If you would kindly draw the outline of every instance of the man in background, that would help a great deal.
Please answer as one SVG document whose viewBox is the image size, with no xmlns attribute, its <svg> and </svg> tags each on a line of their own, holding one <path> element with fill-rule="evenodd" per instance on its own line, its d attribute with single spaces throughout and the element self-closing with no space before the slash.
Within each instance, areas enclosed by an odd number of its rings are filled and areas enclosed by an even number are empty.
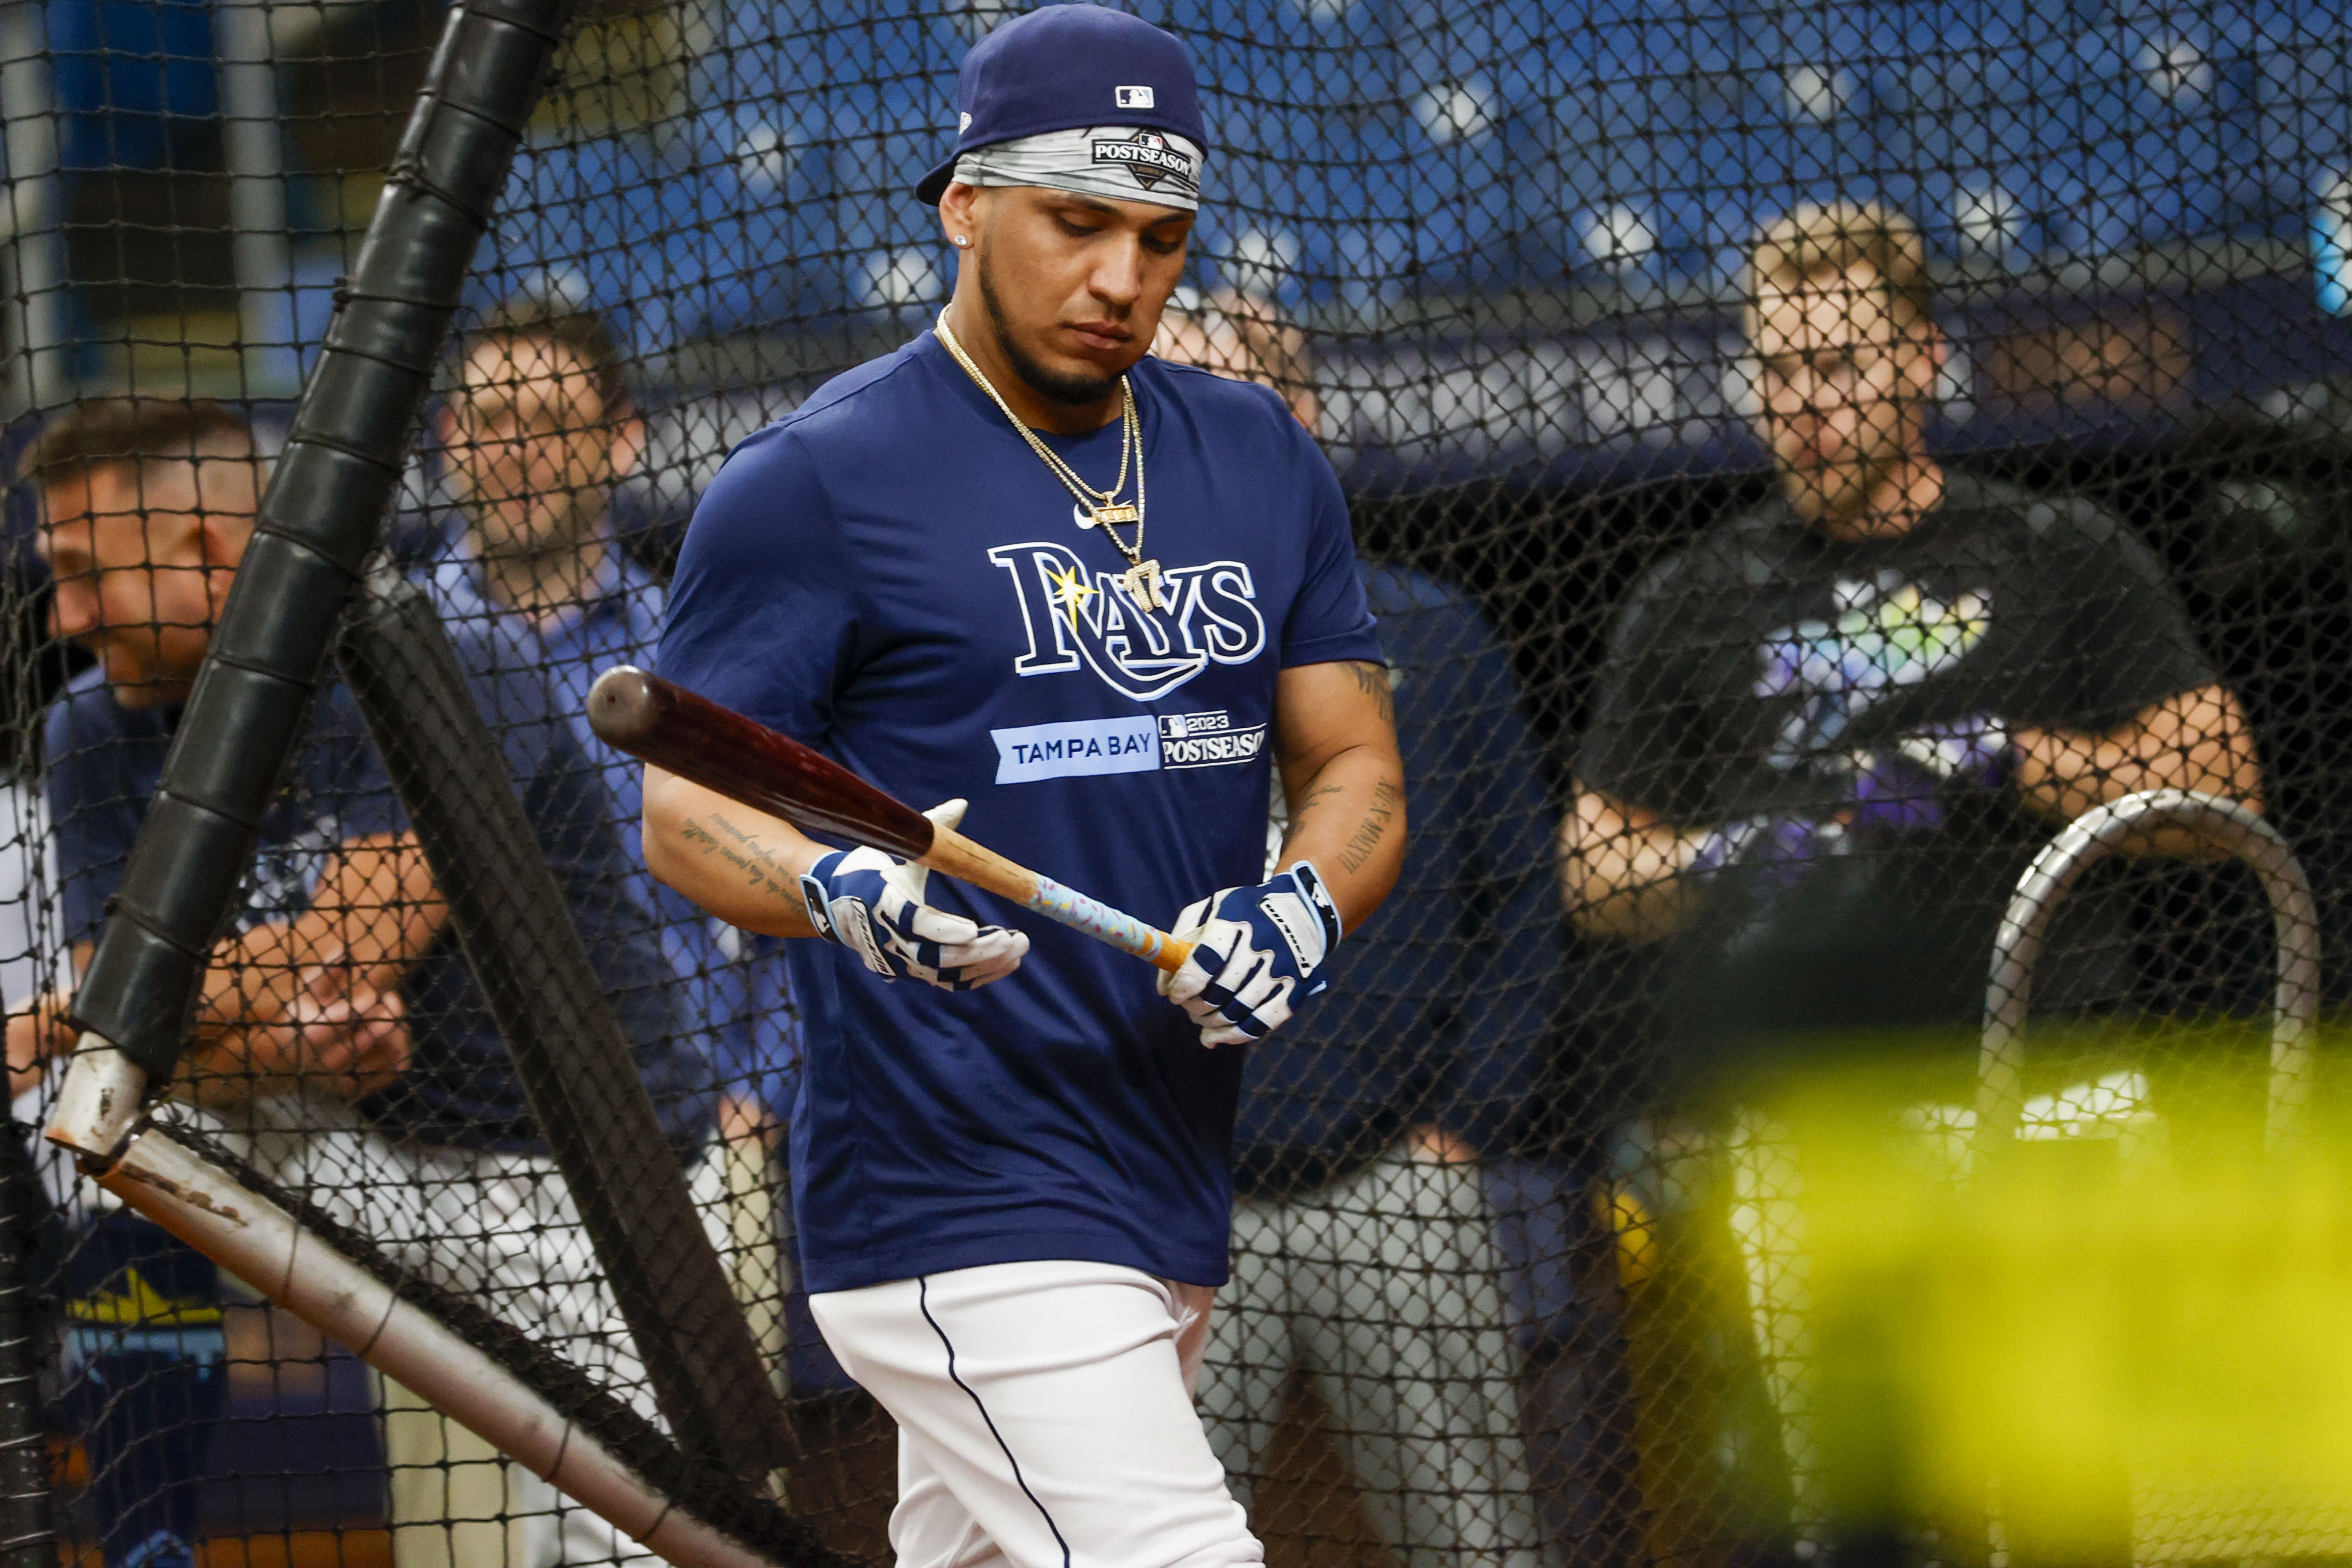
<svg viewBox="0 0 2352 1568">
<path fill-rule="evenodd" d="M 605 325 L 594 313 L 526 296 L 507 303 L 462 337 L 456 373 L 436 423 L 458 512 L 430 579 L 443 619 L 454 627 L 495 624 L 531 656 L 612 796 L 635 894 L 685 988 L 685 1021 L 728 1089 L 730 1115 L 745 1128 L 761 1122 L 791 1054 L 788 1016 L 748 1017 L 743 943 L 643 871 L 639 766 L 596 737 L 586 720 L 586 696 L 596 676 L 618 664 L 646 664 L 654 653 L 666 595 L 660 581 L 621 549 L 611 520 L 614 488 L 636 467 L 646 433 L 629 399 L 621 359 Z"/>
<path fill-rule="evenodd" d="M 787 1076 L 798 1051 L 793 1019 L 773 943 L 721 925 L 645 872 L 640 842 L 642 768 L 593 734 L 587 721 L 587 695 L 597 675 L 618 664 L 653 664 L 666 598 L 663 584 L 622 549 L 613 523 L 614 490 L 635 470 L 646 440 L 612 334 L 599 316 L 556 299 L 522 296 L 506 302 L 463 335 L 436 429 L 457 509 L 428 580 L 443 619 L 454 629 L 495 629 L 525 654 L 570 722 L 583 755 L 600 775 L 631 873 L 614 917 L 652 932 L 667 957 L 679 998 L 680 1025 L 716 1082 L 730 1197 L 725 1259 L 755 1335 L 782 1372 L 787 1275 L 781 1266 L 771 1188 L 772 1162 L 789 1109 Z M 396 1412 L 394 1431 L 414 1438 L 394 1470 L 396 1517 L 424 1520 L 480 1512 L 486 1499 L 521 1479 L 488 1446 L 427 1408 Z M 398 1568 L 439 1568 L 404 1554 Z"/>
<path fill-rule="evenodd" d="M 250 1139 L 255 1160 L 412 1266 L 462 1290 L 509 1298 L 558 1349 L 644 1402 L 644 1378 L 482 996 L 456 946 L 429 866 L 345 686 L 321 687 L 307 739 L 263 823 L 247 895 L 208 970 L 175 1096 L 208 1108 L 214 1124 Z M 82 403 L 45 428 L 23 463 L 40 501 L 39 549 L 56 578 L 52 628 L 97 656 L 48 712 L 47 754 L 65 916 L 79 975 L 122 873 L 215 622 L 254 529 L 264 466 L 245 421 L 215 403 L 128 400 Z M 205 1261 L 145 1222 L 115 1214 L 83 1250 L 95 1266 L 67 1308 L 98 1406 L 87 1432 L 110 1564 L 173 1568 L 193 1562 L 196 1480 L 222 1406 L 217 1280 Z M 615 919 L 613 889 L 627 880 L 605 798 L 545 689 L 514 650 L 464 633 L 454 639 L 596 970 L 606 978 L 667 1134 L 684 1157 L 708 1135 L 707 1068 L 677 1040 L 663 957 L 648 933 Z M 506 1568 L 538 1568 L 636 1554 L 608 1527 L 535 1482 L 492 1520 Z M 59 992 L 8 1019 L 11 1088 L 22 1092 L 73 1040 Z"/>
<path fill-rule="evenodd" d="M 1172 296 L 1152 350 L 1160 358 L 1201 368 L 1231 378 L 1265 386 L 1280 396 L 1300 425 L 1320 439 L 1320 399 L 1313 382 L 1304 331 L 1285 319 L 1271 302 L 1234 289 L 1220 289 L 1205 294 L 1186 287 Z"/>
<path fill-rule="evenodd" d="M 1768 230 L 1753 250 L 1747 325 L 1780 494 L 1652 566 L 1619 612 L 1578 765 L 1581 786 L 1561 839 L 1568 906 L 1589 936 L 1681 945 L 1674 1030 L 1688 1061 L 1716 1064 L 1833 1033 L 1952 1026 L 1975 1017 L 1997 922 L 2017 874 L 2055 825 L 2135 790 L 2179 787 L 2258 803 L 2261 779 L 2242 706 L 2209 664 L 2159 563 L 2117 520 L 2085 500 L 2035 493 L 1948 469 L 1928 454 L 1925 434 L 1947 345 L 1932 316 L 1923 241 L 1909 220 L 1877 205 L 1805 207 Z M 2081 950 L 2059 995 L 2115 994 Z"/>
<path fill-rule="evenodd" d="M 1332 1436 L 1358 1483 L 1368 1521 L 1407 1568 L 1532 1567 L 1547 1560 L 1521 1406 L 1522 1366 L 1485 1176 L 1524 1144 L 1552 1019 L 1563 992 L 1564 935 L 1554 894 L 1556 820 L 1505 651 L 1466 598 L 1419 572 L 1360 562 L 1358 570 L 1381 625 L 1416 829 L 1396 894 L 1335 968 L 1330 994 L 1290 1030 L 1253 1046 L 1236 1131 L 1233 1281 L 1221 1291 L 1200 1396 L 1213 1441 L 1244 1503 L 1265 1466 L 1292 1376 L 1303 1373 L 1333 1416 Z M 1225 293 L 1178 298 L 1154 348 L 1159 356 L 1273 388 L 1311 433 L 1320 417 L 1302 335 L 1262 299 Z M 1620 1479 L 1595 1474 L 1598 1444 L 1567 1461 L 1576 1472 L 1553 1521 L 1586 1563 L 1633 1552 L 1634 1542 L 1591 1539 L 1611 1528 L 1591 1505 Z M 1280 844 L 1284 824 L 1277 795 L 1268 844 Z"/>
<path fill-rule="evenodd" d="M 2207 660 L 2159 562 L 2117 519 L 2087 500 L 2032 491 L 1947 468 L 1926 444 L 1947 343 L 1934 318 L 1924 242 L 1913 223 L 1882 205 L 1806 206 L 1767 228 L 1751 251 L 1745 325 L 1779 493 L 1651 565 L 1617 614 L 1577 763 L 1579 791 L 1562 831 L 1564 895 L 1578 927 L 1596 940 L 1661 945 L 1658 995 L 1680 1105 L 1735 1104 L 1727 1143 L 1653 1123 L 1628 1147 L 1659 1189 L 1691 1187 L 1639 1147 L 1664 1127 L 1674 1149 L 1725 1151 L 1748 1270 L 1739 1319 L 1757 1327 L 1762 1379 L 1781 1420 L 1787 1478 L 1738 1477 L 1788 1498 L 1803 1543 L 1877 1550 L 1884 1524 L 1831 1520 L 1813 1434 L 1803 1278 L 1774 1218 L 1796 1195 L 1786 1140 L 1754 1091 L 1826 1049 L 1901 1051 L 1905 1094 L 1962 1103 L 1972 1092 L 1975 1031 L 1999 922 L 2020 873 L 2059 825 L 2119 796 L 2164 787 L 2210 792 L 2258 807 L 2262 781 L 2242 708 Z M 2112 900 L 2075 898 L 2056 923 L 2035 984 L 2035 1002 L 2060 1010 L 2115 1005 L 2128 993 L 2131 936 Z M 2158 833 L 2141 851 L 2177 849 Z"/>
</svg>

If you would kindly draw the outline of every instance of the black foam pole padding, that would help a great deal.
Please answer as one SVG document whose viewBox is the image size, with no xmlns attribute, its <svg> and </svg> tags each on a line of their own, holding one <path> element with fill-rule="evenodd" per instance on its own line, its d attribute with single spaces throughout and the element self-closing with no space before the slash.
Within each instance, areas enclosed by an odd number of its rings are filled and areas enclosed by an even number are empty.
<svg viewBox="0 0 2352 1568">
<path fill-rule="evenodd" d="M 757 1483 L 791 1458 L 790 1424 L 640 1077 L 629 1040 L 593 964 L 442 624 L 417 585 L 386 574 L 352 604 L 338 658 L 433 870 L 460 946 L 508 1045 L 540 1131 L 564 1178 L 651 1380 L 658 1406 L 688 1455 Z"/>
<path fill-rule="evenodd" d="M 157 792 L 71 1011 L 75 1023 L 126 1051 L 158 1091 L 175 1072 L 209 952 L 225 925 L 350 589 L 373 549 L 469 266 L 568 19 L 572 0 L 463 0 L 453 8 L 296 414 Z"/>
<path fill-rule="evenodd" d="M 34 1252 L 49 1204 L 32 1157 L 31 1131 L 9 1119 L 0 1125 L 0 1568 L 55 1568 L 58 1558 L 50 1490 L 50 1461 L 39 1385 L 43 1346 L 48 1343 L 43 1299 L 39 1291 Z"/>
</svg>

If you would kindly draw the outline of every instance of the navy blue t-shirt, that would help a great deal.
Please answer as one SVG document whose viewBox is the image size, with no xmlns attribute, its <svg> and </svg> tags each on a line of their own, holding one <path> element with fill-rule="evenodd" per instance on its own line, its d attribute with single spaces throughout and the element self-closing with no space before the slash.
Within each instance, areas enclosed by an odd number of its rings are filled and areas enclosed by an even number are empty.
<svg viewBox="0 0 2352 1568">
<path fill-rule="evenodd" d="M 1565 928 L 1557 874 L 1557 818 L 1543 780 L 1541 753 L 1517 707 L 1518 689 L 1505 650 L 1473 604 L 1458 592 L 1416 571 L 1366 565 L 1360 570 L 1389 660 L 1412 831 L 1399 881 L 1383 905 L 1338 947 L 1328 970 L 1330 991 L 1282 1030 L 1252 1048 L 1238 1122 L 1235 1160 L 1240 1188 L 1251 1197 L 1285 1197 L 1324 1186 L 1372 1161 L 1413 1124 L 1431 1123 L 1464 1138 L 1484 1156 L 1509 1154 L 1536 1097 L 1548 1034 L 1564 991 Z"/>
<path fill-rule="evenodd" d="M 453 636 L 484 715 L 500 738 L 510 773 L 599 974 L 605 978 L 667 1133 L 682 1153 L 703 1138 L 712 1115 L 709 1070 L 674 1028 L 669 969 L 644 921 L 616 918 L 629 877 L 601 780 L 539 681 L 510 649 L 494 659 L 474 636 Z M 181 710 L 121 706 L 96 668 L 76 678 L 47 715 L 47 787 L 56 835 L 65 924 L 70 941 L 95 938 L 159 779 Z M 543 1152 L 510 1057 L 451 930 L 445 928 L 401 984 L 413 1044 L 411 1064 L 393 1087 L 359 1103 L 361 1111 L 386 1132 L 439 1145 L 518 1152 Z M 407 831 L 407 821 L 348 688 L 335 682 L 319 693 L 310 730 L 266 819 L 232 932 L 293 918 L 307 908 L 329 850 L 343 841 Z"/>
<path fill-rule="evenodd" d="M 1280 669 L 1380 655 L 1338 484 L 1321 454 L 1269 392 L 1147 359 L 1131 374 L 1144 431 L 1148 556 L 1163 565 L 1171 609 L 1145 616 L 1116 586 L 1126 561 L 1099 532 L 1076 527 L 1072 497 L 929 332 L 895 354 L 848 373 L 737 449 L 701 500 L 674 580 L 659 666 L 668 678 L 811 744 L 918 808 L 966 797 L 965 833 L 1034 870 L 1163 926 L 1196 897 L 1262 880 L 1272 710 Z M 811 1291 L 842 1290 L 944 1270 L 1026 1260 L 1099 1260 L 1202 1285 L 1226 1279 L 1231 1197 L 1230 1144 L 1244 1052 L 1207 1050 L 1142 962 L 940 876 L 928 895 L 937 906 L 1028 930 L 1031 954 L 1013 977 L 965 995 L 870 975 L 847 950 L 810 940 L 788 945 L 808 1052 L 792 1138 L 800 1233 Z M 1118 473 L 1118 423 L 1055 447 L 1097 485 Z"/>
</svg>

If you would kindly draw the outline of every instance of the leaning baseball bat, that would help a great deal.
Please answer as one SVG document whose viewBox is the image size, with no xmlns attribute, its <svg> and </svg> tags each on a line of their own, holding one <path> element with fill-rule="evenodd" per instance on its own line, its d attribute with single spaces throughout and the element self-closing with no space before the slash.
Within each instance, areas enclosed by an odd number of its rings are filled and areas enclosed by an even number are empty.
<svg viewBox="0 0 2352 1568">
<path fill-rule="evenodd" d="M 602 674 L 590 691 L 587 713 L 595 734 L 617 748 L 705 788 L 809 831 L 825 832 L 929 866 L 1045 915 L 1171 972 L 1181 968 L 1192 946 L 1013 862 L 929 819 L 798 741 L 639 668 L 621 664 Z"/>
</svg>

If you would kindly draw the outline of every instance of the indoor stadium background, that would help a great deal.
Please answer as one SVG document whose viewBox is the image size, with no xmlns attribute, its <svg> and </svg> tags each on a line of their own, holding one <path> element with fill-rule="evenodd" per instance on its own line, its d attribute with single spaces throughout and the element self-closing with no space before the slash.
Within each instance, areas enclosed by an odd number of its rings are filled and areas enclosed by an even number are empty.
<svg viewBox="0 0 2352 1568">
<path fill-rule="evenodd" d="M 1481 722 L 1524 718 L 1538 751 L 1539 837 L 1568 802 L 1614 613 L 1656 561 L 1772 490 L 1741 320 L 1747 247 L 1761 226 L 1809 202 L 1883 201 L 1922 228 L 1948 342 L 1930 439 L 1954 467 L 2094 500 L 2152 551 L 2255 733 L 2267 819 L 2292 846 L 2316 894 L 2325 1002 L 2340 1004 L 2352 888 L 2352 17 L 2342 5 L 2000 0 L 1674 5 L 1664 0 L 1202 0 L 1129 5 L 1192 48 L 1213 144 L 1187 282 L 1192 309 L 1270 315 L 1300 334 L 1268 377 L 1312 394 L 1366 554 L 1463 595 L 1506 654 L 1454 650 Z M 1484 1166 L 1491 1250 L 1411 1267 L 1490 1274 L 1502 1379 L 1516 1387 L 1538 1536 L 1514 1563 L 2139 1562 L 2352 1556 L 2352 1487 L 2334 1462 L 2169 1486 L 2085 1463 L 2036 1549 L 2005 1528 L 1999 1486 L 1947 1507 L 1857 1456 L 1914 1431 L 1817 1333 L 1789 1129 L 1816 1112 L 1758 1110 L 1780 1087 L 1696 1090 L 1664 1061 L 1656 955 L 1577 933 L 1543 907 L 1518 1006 L 1541 1011 L 1541 1082 L 1496 1111 Z M 732 445 L 843 371 L 924 331 L 948 295 L 954 257 L 910 187 L 951 140 L 956 63 L 1019 5 L 584 0 L 565 34 L 464 283 L 457 329 L 520 298 L 604 315 L 647 438 L 611 510 L 622 547 L 650 573 L 667 572 L 698 495 Z M 341 304 L 446 20 L 436 0 L 0 0 L 0 456 L 10 464 L 61 411 L 106 396 L 220 399 L 279 440 Z M 2258 1145 L 2272 951 L 2262 893 L 2242 867 L 2154 860 L 2104 865 L 2074 892 L 2127 932 L 2120 988 L 2031 1061 L 2046 1138 L 2098 1156 L 2049 1168 L 2016 1213 L 2066 1222 L 2156 1123 L 2180 1169 L 2222 1171 Z M 377 1385 L 356 1359 L 289 1315 L 232 1292 L 226 1420 L 201 1462 L 209 1563 L 393 1563 Z M 83 1323 L 60 1315 L 85 1227 L 68 1166 L 48 1154 L 16 1194 L 11 1441 L 46 1446 L 50 1485 L 20 1486 L 2 1549 L 19 1561 L 98 1561 Z M 31 486 L 13 483 L 0 539 L 0 756 L 7 760 L 0 968 L 12 1008 L 58 980 L 64 958 L 41 714 L 84 661 L 49 635 Z M 879 1561 L 890 1482 L 887 1420 L 823 1361 L 803 1310 L 747 1259 L 776 1245 L 730 1209 L 720 1248 L 761 1350 L 783 1368 L 799 1444 L 785 1497 L 833 1551 Z M 1284 1377 L 1255 1502 L 1276 1563 L 1434 1565 L 1382 1542 L 1381 1518 L 1460 1479 L 1349 1475 L 1344 1416 L 1301 1374 Z M 390 571 L 428 575 L 452 528 L 446 436 L 425 417 L 378 537 Z M 1916 1041 L 1823 1051 L 1869 1103 L 1969 1101 L 1974 1064 Z M 2292 1180 L 2249 1178 L 2214 1223 L 2283 1239 Z M 2064 1088 L 2137 1076 L 2119 1111 L 2067 1117 Z M 2301 1235 L 2335 1271 L 2345 1215 Z M 55 1075 L 15 1111 L 31 1150 Z M 2317 1322 L 2345 1301 L 2333 1270 L 2306 1301 Z M 533 1304 L 502 1300 L 488 1311 L 528 1337 Z M 1507 1552 L 1462 1542 L 1448 1562 L 1500 1563 Z M 1890 1176 L 1889 1211 L 1927 1200 Z"/>
</svg>

